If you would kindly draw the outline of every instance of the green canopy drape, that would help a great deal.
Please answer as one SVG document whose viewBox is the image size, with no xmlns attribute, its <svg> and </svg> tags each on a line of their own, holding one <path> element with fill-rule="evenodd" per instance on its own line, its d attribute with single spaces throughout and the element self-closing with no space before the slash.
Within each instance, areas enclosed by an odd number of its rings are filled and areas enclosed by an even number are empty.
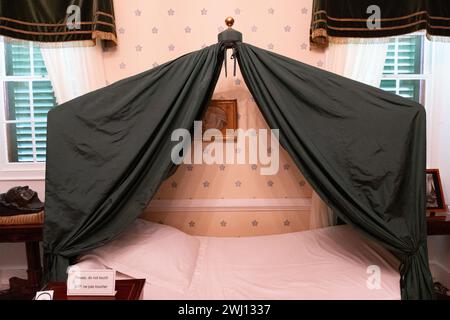
<svg viewBox="0 0 450 320">
<path fill-rule="evenodd" d="M 245 81 L 269 125 L 280 130 L 280 141 L 313 187 L 329 206 L 345 221 L 397 253 L 402 260 L 400 288 L 404 299 L 431 299 L 431 277 L 428 264 L 425 221 L 425 109 L 417 103 L 238 41 L 235 45 L 236 55 Z M 171 134 L 174 129 L 191 127 L 204 111 L 217 81 L 223 59 L 224 47 L 221 43 L 187 55 L 140 75 L 127 79 L 54 108 L 49 114 L 44 242 L 46 279 L 64 279 L 66 269 L 72 258 L 113 239 L 141 214 L 171 167 Z"/>
<path fill-rule="evenodd" d="M 425 109 L 419 104 L 382 90 L 316 68 L 247 44 L 238 44 L 238 61 L 245 81 L 260 109 L 271 128 L 280 128 L 280 141 L 315 190 L 338 215 L 342 219 L 392 250 L 400 254 L 403 262 L 401 267 L 402 297 L 406 299 L 431 298 L 432 282 L 428 264 L 425 217 L 425 188 L 426 152 Z"/>
<path fill-rule="evenodd" d="M 190 129 L 195 119 L 199 119 L 212 94 L 219 75 L 223 53 L 217 44 L 202 50 L 188 54 L 146 72 L 123 80 L 65 103 L 49 112 L 48 117 L 44 243 L 44 260 L 45 276 L 47 280 L 64 280 L 71 258 L 105 243 L 113 239 L 138 217 L 171 169 L 172 131 L 179 128 Z"/>
</svg>

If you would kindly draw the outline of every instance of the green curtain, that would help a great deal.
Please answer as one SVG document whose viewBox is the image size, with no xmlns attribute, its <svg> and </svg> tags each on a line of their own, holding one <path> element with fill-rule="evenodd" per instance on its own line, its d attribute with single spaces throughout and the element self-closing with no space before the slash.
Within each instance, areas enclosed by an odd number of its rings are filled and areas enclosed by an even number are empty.
<svg viewBox="0 0 450 320">
<path fill-rule="evenodd" d="M 428 263 L 426 236 L 425 204 L 426 136 L 424 108 L 419 104 L 395 95 L 247 44 L 238 44 L 238 59 L 241 71 L 248 87 L 270 127 L 280 129 L 280 142 L 288 152 L 309 182 L 325 202 L 347 223 L 355 227 L 401 256 L 401 293 L 403 299 L 431 299 L 432 281 Z"/>
<path fill-rule="evenodd" d="M 171 151 L 175 142 L 171 142 L 171 132 L 178 128 L 191 129 L 194 119 L 200 119 L 209 101 L 220 73 L 223 52 L 217 44 L 202 50 L 188 54 L 158 67 L 72 100 L 53 109 L 48 114 L 46 190 L 44 236 L 44 267 L 46 280 L 61 281 L 67 279 L 66 270 L 73 258 L 80 254 L 112 240 L 140 215 L 164 179 L 172 170 Z"/>
<path fill-rule="evenodd" d="M 324 46 L 328 45 L 328 37 L 345 38 L 378 38 L 402 35 L 426 29 L 427 36 L 450 37 L 450 4 L 448 0 L 329 0 L 314 0 L 313 4 L 310 33 L 310 39 L 311 45 Z M 377 6 L 379 9 L 378 14 L 375 10 Z M 374 18 L 381 19 L 375 22 Z"/>
<path fill-rule="evenodd" d="M 0 35 L 16 39 L 40 42 L 56 42 L 79 41 L 98 39 L 102 40 L 106 46 L 115 46 L 117 42 L 113 0 L 5 0 L 0 2 Z M 78 26 L 74 22 L 79 22 Z"/>
<path fill-rule="evenodd" d="M 425 214 L 425 110 L 421 105 L 406 99 L 244 43 L 236 43 L 235 51 L 245 81 L 269 125 L 280 130 L 280 141 L 318 194 L 343 220 L 398 254 L 401 259 L 401 293 L 403 299 L 430 299 L 432 284 L 427 255 Z M 132 77 L 59 106 L 49 112 L 48 125 L 45 225 L 44 231 L 45 273 L 48 280 L 63 280 L 72 258 L 114 239 L 142 212 L 171 168 L 172 130 L 179 128 L 191 129 L 194 119 L 200 119 L 207 106 L 219 75 L 225 47 L 218 44 L 187 55 L 145 73 Z"/>
</svg>

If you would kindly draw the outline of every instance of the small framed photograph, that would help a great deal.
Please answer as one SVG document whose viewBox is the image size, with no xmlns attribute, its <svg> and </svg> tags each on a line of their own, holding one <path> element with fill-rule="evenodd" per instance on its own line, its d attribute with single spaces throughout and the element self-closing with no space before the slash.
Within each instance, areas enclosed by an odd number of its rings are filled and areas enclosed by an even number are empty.
<svg viewBox="0 0 450 320">
<path fill-rule="evenodd" d="M 426 203 L 427 211 L 432 212 L 446 212 L 447 210 L 446 204 L 444 199 L 444 195 L 442 186 L 439 171 L 439 169 L 426 169 Z"/>
<path fill-rule="evenodd" d="M 229 137 L 226 133 L 226 129 L 231 129 L 236 130 L 238 126 L 237 111 L 237 100 L 235 99 L 233 100 L 212 100 L 203 118 L 202 123 L 204 138 L 205 141 L 211 141 L 211 137 L 210 137 L 204 132 L 209 129 L 216 129 L 220 130 L 223 136 L 224 141 L 235 141 L 235 135 Z"/>
</svg>

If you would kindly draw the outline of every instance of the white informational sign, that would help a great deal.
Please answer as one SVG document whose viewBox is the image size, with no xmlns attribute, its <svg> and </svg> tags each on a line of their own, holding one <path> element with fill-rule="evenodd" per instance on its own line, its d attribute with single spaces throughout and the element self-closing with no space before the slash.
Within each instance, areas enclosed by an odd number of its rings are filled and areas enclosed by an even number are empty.
<svg viewBox="0 0 450 320">
<path fill-rule="evenodd" d="M 108 269 L 82 270 L 74 265 L 68 268 L 67 289 L 67 296 L 113 296 L 116 294 L 115 287 L 115 270 Z"/>
</svg>

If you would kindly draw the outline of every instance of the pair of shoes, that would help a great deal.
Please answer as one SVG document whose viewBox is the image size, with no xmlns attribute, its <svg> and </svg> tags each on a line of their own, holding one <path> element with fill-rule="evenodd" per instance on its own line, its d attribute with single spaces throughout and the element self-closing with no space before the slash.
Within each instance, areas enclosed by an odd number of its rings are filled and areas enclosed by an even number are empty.
<svg viewBox="0 0 450 320">
<path fill-rule="evenodd" d="M 433 293 L 435 297 L 435 299 L 440 300 L 450 300 L 450 295 L 447 294 L 450 293 L 449 289 L 447 288 L 439 282 L 435 282 L 433 285 Z"/>
</svg>

